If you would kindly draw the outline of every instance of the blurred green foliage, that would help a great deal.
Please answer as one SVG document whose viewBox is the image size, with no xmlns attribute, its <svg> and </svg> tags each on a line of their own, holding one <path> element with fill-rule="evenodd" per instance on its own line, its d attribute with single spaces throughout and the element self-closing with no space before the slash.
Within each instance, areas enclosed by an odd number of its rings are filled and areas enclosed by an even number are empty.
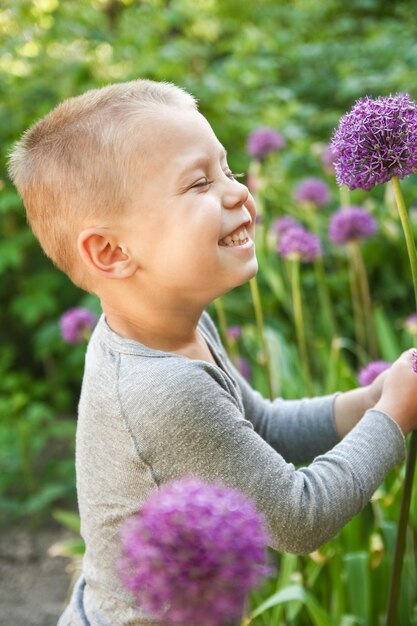
<svg viewBox="0 0 417 626">
<path fill-rule="evenodd" d="M 85 347 L 65 345 L 58 330 L 59 315 L 78 304 L 99 312 L 98 300 L 81 292 L 46 259 L 26 224 L 22 205 L 6 174 L 6 158 L 11 147 L 27 127 L 63 99 L 111 82 L 143 78 L 174 81 L 198 97 L 201 109 L 228 150 L 232 170 L 247 172 L 250 162 L 245 147 L 248 134 L 258 126 L 269 126 L 282 132 L 288 148 L 264 162 L 261 174 L 267 185 L 259 194 L 264 220 L 257 237 L 266 236 L 259 250 L 261 270 L 258 278 L 263 303 L 267 337 L 277 392 L 286 397 L 299 397 L 304 391 L 295 343 L 288 266 L 276 255 L 267 231 L 273 219 L 286 213 L 308 221 L 308 214 L 300 215 L 291 193 L 296 183 L 307 176 L 321 176 L 332 186 L 332 201 L 320 216 L 319 228 L 325 247 L 324 267 L 338 328 L 338 338 L 331 343 L 318 300 L 313 269 L 303 268 L 302 276 L 307 328 L 317 394 L 356 385 L 355 370 L 367 361 L 366 349 L 355 344 L 345 251 L 332 248 L 326 238 L 327 217 L 341 204 L 333 177 L 323 172 L 320 154 L 341 114 L 359 97 L 406 91 L 417 98 L 417 27 L 414 1 L 381 2 L 377 0 L 261 0 L 252 3 L 228 0 L 3 0 L 0 6 L 0 507 L 2 521 L 47 512 L 54 503 L 75 502 L 73 448 L 77 406 Z M 280 625 L 285 615 L 291 625 L 308 624 L 303 602 L 319 624 L 321 618 L 310 596 L 292 584 L 305 583 L 324 607 L 330 603 L 331 624 L 378 624 L 383 605 L 374 589 L 386 590 L 401 481 L 397 474 L 388 478 L 375 503 L 314 559 L 307 562 L 290 555 L 283 557 L 278 581 L 269 584 L 266 594 L 289 586 L 273 612 L 260 613 L 254 624 Z M 362 249 L 371 287 L 380 358 L 391 360 L 412 340 L 402 329 L 403 319 L 415 309 L 402 237 L 390 193 L 378 188 L 372 194 L 352 193 L 352 203 L 365 205 L 378 218 L 380 233 Z M 241 325 L 244 333 L 237 349 L 252 362 L 252 385 L 267 394 L 250 292 L 247 285 L 223 297 L 227 322 Z M 406 566 L 409 584 L 403 592 L 400 625 L 416 624 L 415 561 L 409 556 Z M 416 183 L 411 176 L 403 186 L 409 207 L 416 201 Z M 417 502 L 414 498 L 409 543 L 413 547 L 417 518 Z M 358 581 L 371 577 L 358 598 Z M 287 613 L 281 606 L 287 597 L 293 600 Z M 332 586 L 341 593 L 332 596 Z"/>
</svg>

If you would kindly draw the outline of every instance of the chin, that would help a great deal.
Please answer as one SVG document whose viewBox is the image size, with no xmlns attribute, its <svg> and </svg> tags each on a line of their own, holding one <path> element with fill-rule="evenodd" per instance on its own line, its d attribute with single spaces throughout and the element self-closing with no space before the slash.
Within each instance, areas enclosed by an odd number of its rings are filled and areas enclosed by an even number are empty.
<svg viewBox="0 0 417 626">
<path fill-rule="evenodd" d="M 230 288 L 232 289 L 248 282 L 257 275 L 258 269 L 258 265 L 257 260 L 256 262 L 246 273 L 242 275 L 242 279 Z"/>
<path fill-rule="evenodd" d="M 259 265 L 256 257 L 254 257 L 254 258 L 249 267 L 248 267 L 246 282 L 257 275 L 259 267 Z"/>
<path fill-rule="evenodd" d="M 245 271 L 240 272 L 240 277 L 235 277 L 235 280 L 232 281 L 229 286 L 223 288 L 222 291 L 217 294 L 213 297 L 211 301 L 217 298 L 246 283 L 250 281 L 254 277 L 255 277 L 258 271 L 258 262 L 256 256 Z"/>
</svg>

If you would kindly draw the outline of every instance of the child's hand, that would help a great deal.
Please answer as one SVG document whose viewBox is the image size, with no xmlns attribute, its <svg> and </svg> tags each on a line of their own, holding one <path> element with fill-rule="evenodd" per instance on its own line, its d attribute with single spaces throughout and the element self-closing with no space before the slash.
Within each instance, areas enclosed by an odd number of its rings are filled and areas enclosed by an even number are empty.
<svg viewBox="0 0 417 626">
<path fill-rule="evenodd" d="M 379 400 L 381 396 L 384 382 L 386 376 L 389 370 L 384 370 L 374 379 L 372 383 L 365 388 L 367 392 L 369 400 L 369 407 L 374 406 Z"/>
<path fill-rule="evenodd" d="M 391 367 L 380 375 L 374 382 L 378 382 L 375 388 L 375 393 L 378 393 L 379 378 L 383 375 L 382 384 L 382 391 L 379 399 L 374 408 L 384 412 L 397 422 L 405 435 L 406 435 L 412 430 L 417 428 L 417 373 L 413 370 L 412 357 L 415 350 L 411 349 L 406 351 L 395 361 Z"/>
<path fill-rule="evenodd" d="M 336 397 L 334 407 L 334 417 L 336 429 L 342 439 L 357 423 L 368 409 L 373 408 L 376 403 L 380 400 L 384 381 L 388 371 L 384 371 L 376 377 L 372 383 L 364 387 L 359 387 L 346 392 L 341 393 Z"/>
</svg>

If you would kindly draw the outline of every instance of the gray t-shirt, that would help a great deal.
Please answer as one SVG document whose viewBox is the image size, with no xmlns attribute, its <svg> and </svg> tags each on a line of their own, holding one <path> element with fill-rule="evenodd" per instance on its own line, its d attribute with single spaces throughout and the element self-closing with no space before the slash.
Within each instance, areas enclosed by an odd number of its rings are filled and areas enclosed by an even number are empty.
<svg viewBox="0 0 417 626">
<path fill-rule="evenodd" d="M 79 410 L 76 447 L 77 486 L 82 535 L 86 544 L 82 576 L 74 592 L 70 606 L 61 618 L 59 625 L 123 626 L 160 625 L 135 607 L 131 597 L 120 585 L 115 565 L 120 549 L 118 534 L 120 523 L 136 511 L 143 501 L 162 483 L 189 475 L 237 488 L 252 499 L 267 520 L 273 549 L 298 553 L 310 553 L 335 535 L 369 500 L 389 469 L 402 460 L 405 450 L 403 433 L 389 416 L 375 410 L 368 410 L 355 428 L 340 443 L 335 429 L 332 412 L 334 395 L 302 400 L 266 400 L 241 377 L 228 358 L 209 315 L 204 312 L 198 326 L 209 347 L 217 365 L 149 348 L 133 340 L 122 338 L 111 330 L 102 315 L 88 345 Z M 295 464 L 311 462 L 308 467 L 296 469 Z"/>
</svg>

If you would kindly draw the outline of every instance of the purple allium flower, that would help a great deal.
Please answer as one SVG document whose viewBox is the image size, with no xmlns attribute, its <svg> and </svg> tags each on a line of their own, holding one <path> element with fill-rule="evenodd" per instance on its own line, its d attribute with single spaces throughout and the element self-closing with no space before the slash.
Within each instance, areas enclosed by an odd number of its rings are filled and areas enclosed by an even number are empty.
<svg viewBox="0 0 417 626">
<path fill-rule="evenodd" d="M 80 343 L 88 339 L 97 321 L 97 317 L 89 309 L 81 307 L 74 307 L 65 312 L 60 318 L 59 323 L 61 334 L 64 340 L 69 343 L 74 344 Z"/>
<path fill-rule="evenodd" d="M 337 155 L 330 144 L 325 147 L 321 156 L 322 161 L 324 169 L 327 174 L 335 174 L 335 169 L 334 165 L 335 161 Z"/>
<path fill-rule="evenodd" d="M 296 227 L 302 227 L 300 223 L 294 218 L 290 216 L 286 215 L 273 221 L 271 225 L 271 232 L 281 238 L 285 232 L 291 228 Z"/>
<path fill-rule="evenodd" d="M 417 373 L 417 351 L 415 348 L 412 352 L 411 360 L 412 362 L 412 368 L 415 373 Z"/>
<path fill-rule="evenodd" d="M 329 226 L 329 237 L 332 242 L 336 244 L 345 244 L 350 241 L 371 238 L 377 230 L 377 225 L 376 221 L 371 214 L 361 207 L 357 206 L 351 206 L 347 207 L 343 207 L 331 215 Z"/>
<path fill-rule="evenodd" d="M 365 386 L 371 384 L 376 377 L 391 366 L 391 363 L 383 360 L 371 361 L 367 366 L 366 366 L 361 369 L 358 374 L 358 380 L 361 386 Z"/>
<path fill-rule="evenodd" d="M 135 595 L 139 606 L 167 624 L 210 626 L 221 626 L 241 617 L 246 593 L 259 583 L 262 577 L 271 572 L 265 562 L 265 545 L 268 540 L 263 521 L 252 502 L 236 490 L 217 485 L 210 485 L 194 478 L 185 478 L 165 485 L 151 495 L 139 511 L 122 526 L 121 534 L 123 554 L 118 566 L 123 584 Z"/>
<path fill-rule="evenodd" d="M 298 226 L 298 227 L 289 228 L 282 236 L 278 244 L 278 251 L 281 256 L 290 260 L 300 260 L 307 263 L 313 261 L 322 254 L 321 244 L 318 236 L 308 231 L 302 227 Z"/>
<path fill-rule="evenodd" d="M 250 365 L 248 361 L 248 360 L 243 357 L 239 356 L 238 358 L 237 356 L 237 361 L 236 365 L 239 372 L 245 380 L 250 381 L 252 373 Z"/>
<path fill-rule="evenodd" d="M 232 325 L 227 328 L 227 334 L 229 338 L 236 340 L 240 339 L 242 335 L 242 330 L 240 326 L 236 325 Z"/>
<path fill-rule="evenodd" d="M 294 194 L 294 198 L 299 204 L 311 203 L 318 207 L 326 206 L 330 200 L 330 193 L 328 185 L 322 180 L 315 178 L 307 178 L 300 182 L 295 189 Z"/>
<path fill-rule="evenodd" d="M 404 322 L 404 326 L 407 331 L 411 334 L 417 334 L 417 313 L 413 313 L 406 318 Z"/>
<path fill-rule="evenodd" d="M 352 190 L 358 188 L 368 191 L 378 184 L 385 183 L 395 176 L 401 179 L 415 171 L 417 167 L 417 103 L 407 94 L 398 94 L 393 96 L 373 98 L 366 97 L 358 100 L 350 111 L 342 117 L 333 135 L 331 145 L 336 153 L 335 168 L 338 185 L 345 184 Z"/>
<path fill-rule="evenodd" d="M 266 157 L 267 154 L 280 150 L 285 146 L 285 141 L 282 135 L 276 130 L 269 128 L 257 128 L 249 135 L 247 143 L 247 150 L 249 155 L 261 160 Z"/>
</svg>

